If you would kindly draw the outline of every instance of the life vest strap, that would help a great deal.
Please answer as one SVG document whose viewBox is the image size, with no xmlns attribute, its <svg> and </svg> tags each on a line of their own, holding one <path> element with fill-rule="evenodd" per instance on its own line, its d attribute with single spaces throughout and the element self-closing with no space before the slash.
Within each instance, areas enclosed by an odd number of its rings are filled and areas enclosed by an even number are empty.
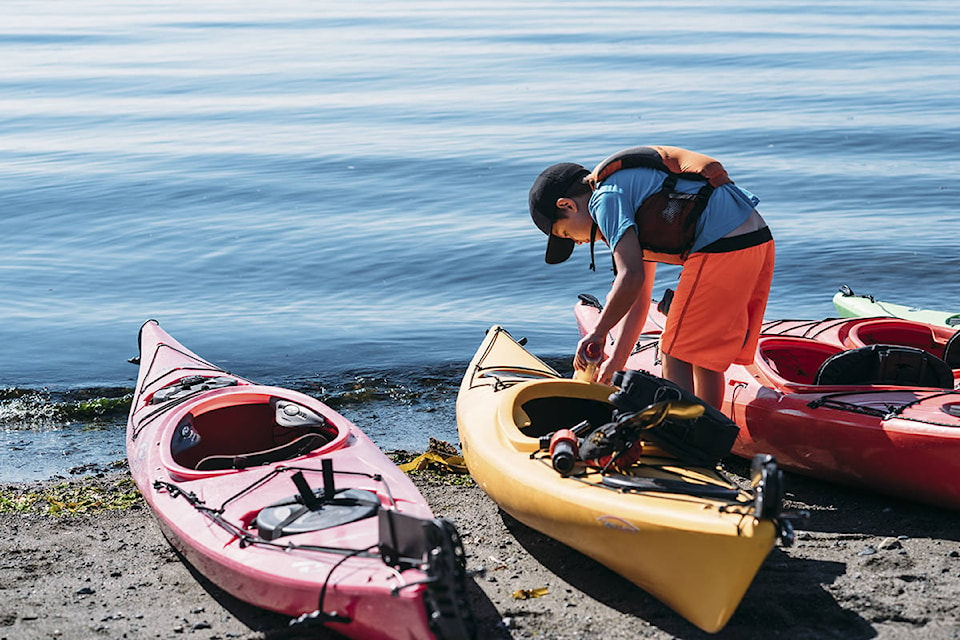
<svg viewBox="0 0 960 640">
<path fill-rule="evenodd" d="M 658 192 L 644 200 L 635 213 L 638 232 L 645 258 L 682 265 L 694 243 L 697 224 L 716 186 L 732 182 L 721 164 L 711 157 L 676 147 L 654 146 L 640 146 L 616 152 L 597 165 L 586 179 L 594 190 L 611 175 L 619 170 L 633 168 L 652 168 L 667 174 Z M 679 178 L 698 180 L 705 183 L 695 195 L 676 191 Z M 595 272 L 594 247 L 597 228 L 594 222 L 590 242 L 591 258 L 590 267 Z"/>
</svg>

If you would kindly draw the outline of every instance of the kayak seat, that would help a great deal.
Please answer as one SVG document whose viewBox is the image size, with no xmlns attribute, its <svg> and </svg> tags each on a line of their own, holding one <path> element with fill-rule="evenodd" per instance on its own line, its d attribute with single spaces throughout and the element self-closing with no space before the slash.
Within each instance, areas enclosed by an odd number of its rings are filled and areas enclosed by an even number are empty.
<svg viewBox="0 0 960 640">
<path fill-rule="evenodd" d="M 944 348 L 944 352 L 943 359 L 951 369 L 960 369 L 960 331 L 959 331 L 949 338 Z"/>
<path fill-rule="evenodd" d="M 520 430 L 527 437 L 537 438 L 560 429 L 571 428 L 587 420 L 596 428 L 611 421 L 614 407 L 606 402 L 591 399 L 571 397 L 543 397 L 529 400 L 521 405 L 530 422 Z"/>
<path fill-rule="evenodd" d="M 267 450 L 235 455 L 213 455 L 204 458 L 197 463 L 195 469 L 203 471 L 217 470 L 240 469 L 263 465 L 299 457 L 319 448 L 329 441 L 321 434 L 311 433 L 302 436 L 286 444 Z"/>
<path fill-rule="evenodd" d="M 950 367 L 941 359 L 921 349 L 896 345 L 882 345 L 878 344 L 840 352 L 827 359 L 817 372 L 815 380 L 816 385 L 886 385 L 953 389 L 954 379 Z"/>
<path fill-rule="evenodd" d="M 830 357 L 842 351 L 842 348 L 809 338 L 770 335 L 772 336 L 761 336 L 758 347 L 759 358 L 757 360 L 758 365 L 787 382 L 805 385 L 813 385 L 818 371 L 823 363 Z"/>
<path fill-rule="evenodd" d="M 209 410 L 199 409 L 185 417 L 173 435 L 170 447 L 174 462 L 183 467 L 198 470 L 217 470 L 242 468 L 266 464 L 298 457 L 322 447 L 336 438 L 337 428 L 303 406 L 264 396 L 263 401 L 215 407 Z"/>
</svg>

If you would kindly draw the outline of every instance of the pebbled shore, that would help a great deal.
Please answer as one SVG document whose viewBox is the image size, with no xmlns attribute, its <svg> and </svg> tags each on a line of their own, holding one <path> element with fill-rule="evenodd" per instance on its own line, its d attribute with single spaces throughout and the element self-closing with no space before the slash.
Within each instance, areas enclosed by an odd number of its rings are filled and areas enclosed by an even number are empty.
<svg viewBox="0 0 960 640">
<path fill-rule="evenodd" d="M 606 640 L 690 638 L 749 639 L 753 638 L 960 639 L 960 514 L 789 475 L 789 507 L 812 511 L 794 546 L 773 550 L 728 626 L 718 634 L 705 634 L 626 581 L 587 558 L 523 526 L 499 510 L 470 479 L 419 472 L 413 477 L 437 515 L 453 518 L 462 534 L 471 568 L 487 570 L 473 578 L 470 590 L 483 639 L 530 638 L 565 640 L 600 637 Z M 143 503 L 130 495 L 129 475 L 119 472 L 72 480 L 0 486 L 0 526 L 5 533 L 0 543 L 0 639 L 21 640 L 91 638 L 184 638 L 208 640 L 290 640 L 340 637 L 324 630 L 289 629 L 286 618 L 250 607 L 220 591 L 185 565 L 166 542 Z M 513 597 L 515 591 L 547 588 L 545 596 L 522 600 Z M 103 500 L 66 500 L 93 492 Z"/>
</svg>

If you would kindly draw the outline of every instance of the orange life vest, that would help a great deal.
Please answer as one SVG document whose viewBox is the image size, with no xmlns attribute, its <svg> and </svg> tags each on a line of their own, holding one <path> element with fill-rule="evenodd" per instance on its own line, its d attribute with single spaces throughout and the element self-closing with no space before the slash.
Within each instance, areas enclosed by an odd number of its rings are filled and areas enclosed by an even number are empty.
<svg viewBox="0 0 960 640">
<path fill-rule="evenodd" d="M 586 177 L 594 191 L 611 175 L 619 170 L 639 167 L 656 169 L 668 173 L 659 191 L 642 201 L 635 214 L 637 232 L 645 260 L 682 265 L 693 245 L 697 223 L 715 187 L 732 182 L 720 162 L 706 155 L 680 148 L 668 146 L 642 146 L 622 150 L 606 158 Z M 681 178 L 705 183 L 695 195 L 676 191 L 677 181 Z"/>
</svg>

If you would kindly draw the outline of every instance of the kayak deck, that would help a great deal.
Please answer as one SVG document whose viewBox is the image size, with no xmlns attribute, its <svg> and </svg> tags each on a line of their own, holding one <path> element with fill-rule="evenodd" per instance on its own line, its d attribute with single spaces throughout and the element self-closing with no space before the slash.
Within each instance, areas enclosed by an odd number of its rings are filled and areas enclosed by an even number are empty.
<svg viewBox="0 0 960 640">
<path fill-rule="evenodd" d="M 414 484 L 354 424 L 313 397 L 280 387 L 258 385 L 232 375 L 192 353 L 150 321 L 141 328 L 140 370 L 127 428 L 127 451 L 132 475 L 168 540 L 197 570 L 226 592 L 255 606 L 303 619 L 303 624 L 323 623 L 348 637 L 368 640 L 474 638 L 476 631 L 466 594 L 465 556 L 454 525 L 435 517 Z"/>
<path fill-rule="evenodd" d="M 896 338 L 890 326 L 915 326 L 907 321 L 890 319 L 834 319 L 818 320 L 787 320 L 767 322 L 759 340 L 757 354 L 752 365 L 731 365 L 727 371 L 723 411 L 741 427 L 732 452 L 747 459 L 759 453 L 772 454 L 783 468 L 826 480 L 855 485 L 946 508 L 960 509 L 960 485 L 955 481 L 960 469 L 960 392 L 957 388 L 957 371 L 936 355 L 916 346 L 872 344 L 857 346 L 850 336 L 864 342 Z M 666 317 L 652 307 L 644 331 L 627 363 L 627 367 L 660 374 L 659 338 Z M 591 330 L 600 314 L 600 304 L 591 296 L 583 296 L 574 309 L 581 334 Z M 939 334 L 939 330 L 923 324 L 923 341 Z M 925 346 L 936 352 L 933 342 Z M 618 339 L 614 329 L 610 340 Z"/>
<path fill-rule="evenodd" d="M 773 517 L 757 518 L 755 495 L 730 480 L 719 469 L 686 465 L 653 444 L 644 442 L 641 456 L 627 468 L 615 471 L 580 465 L 564 476 L 554 468 L 541 439 L 558 429 L 571 428 L 582 422 L 599 425 L 610 421 L 615 408 L 608 399 L 614 387 L 565 379 L 523 348 L 501 326 L 491 328 L 464 376 L 457 401 L 458 426 L 466 464 L 475 480 L 502 509 L 521 522 L 584 553 L 640 586 L 702 629 L 715 632 L 727 623 L 782 530 Z"/>
</svg>

